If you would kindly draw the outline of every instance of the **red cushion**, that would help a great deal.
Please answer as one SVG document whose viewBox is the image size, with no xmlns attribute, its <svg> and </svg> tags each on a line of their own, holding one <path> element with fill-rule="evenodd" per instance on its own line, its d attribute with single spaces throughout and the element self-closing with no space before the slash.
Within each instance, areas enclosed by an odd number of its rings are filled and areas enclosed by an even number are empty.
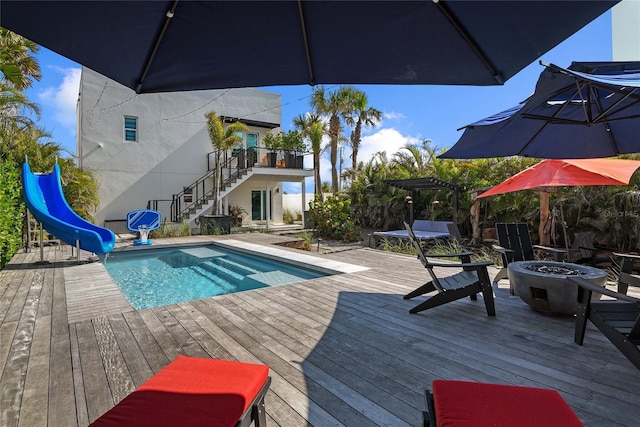
<svg viewBox="0 0 640 427">
<path fill-rule="evenodd" d="M 454 426 L 475 427 L 487 426 L 496 427 L 530 427 L 563 427 L 584 426 L 557 391 L 548 389 L 460 381 L 434 380 L 433 385 L 433 391 L 435 411 L 437 420 L 437 427 L 450 427 Z"/>
<path fill-rule="evenodd" d="M 92 424 L 91 426 L 206 426 L 224 427 L 235 425 L 268 379 L 269 366 L 230 361 L 179 356 Z"/>
</svg>

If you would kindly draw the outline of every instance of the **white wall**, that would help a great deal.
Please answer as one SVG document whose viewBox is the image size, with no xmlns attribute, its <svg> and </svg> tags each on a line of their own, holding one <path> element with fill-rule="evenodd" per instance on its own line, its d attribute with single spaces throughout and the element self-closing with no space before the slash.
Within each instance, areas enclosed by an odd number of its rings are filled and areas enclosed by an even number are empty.
<svg viewBox="0 0 640 427">
<path fill-rule="evenodd" d="M 302 194 L 298 193 L 296 194 L 284 194 L 282 197 L 282 206 L 283 210 L 288 210 L 292 212 L 301 212 L 301 200 Z M 306 197 L 305 210 L 308 210 L 309 203 L 314 200 L 314 196 L 315 196 L 313 192 L 306 192 Z M 332 193 L 325 193 L 324 196 L 325 201 L 327 197 L 332 196 Z"/>
<path fill-rule="evenodd" d="M 146 207 L 148 199 L 170 199 L 188 185 L 194 182 L 207 171 L 207 153 L 213 151 L 206 128 L 205 113 L 212 111 L 222 115 L 279 124 L 281 120 L 281 95 L 254 89 L 213 90 L 139 95 L 133 91 L 87 68 L 83 68 L 80 89 L 78 140 L 77 152 L 81 159 L 81 165 L 96 172 L 99 178 L 100 205 L 95 216 L 100 225 L 105 220 L 124 219 L 129 211 Z M 124 115 L 137 117 L 139 140 L 135 142 L 124 142 L 123 123 Z M 259 140 L 267 132 L 266 128 L 252 127 L 251 131 L 259 133 Z"/>
<path fill-rule="evenodd" d="M 623 0 L 612 8 L 612 27 L 613 61 L 640 61 L 640 0 Z"/>
</svg>

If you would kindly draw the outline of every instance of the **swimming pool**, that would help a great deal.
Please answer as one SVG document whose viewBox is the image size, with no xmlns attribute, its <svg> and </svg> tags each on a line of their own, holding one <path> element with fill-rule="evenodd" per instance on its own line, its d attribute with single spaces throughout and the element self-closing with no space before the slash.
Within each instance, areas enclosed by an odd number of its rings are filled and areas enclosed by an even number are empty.
<svg viewBox="0 0 640 427">
<path fill-rule="evenodd" d="M 206 245 L 112 252 L 104 264 L 105 268 L 135 309 L 149 308 L 271 286 L 293 283 L 325 276 L 334 273 L 321 272 L 212 244 Z"/>
</svg>

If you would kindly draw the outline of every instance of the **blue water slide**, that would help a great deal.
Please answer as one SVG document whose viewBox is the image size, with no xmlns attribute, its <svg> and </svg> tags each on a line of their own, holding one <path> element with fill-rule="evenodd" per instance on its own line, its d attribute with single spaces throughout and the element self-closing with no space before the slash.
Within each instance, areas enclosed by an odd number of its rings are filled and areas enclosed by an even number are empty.
<svg viewBox="0 0 640 427">
<path fill-rule="evenodd" d="M 55 164 L 52 174 L 33 174 L 27 162 L 23 164 L 23 196 L 28 209 L 37 220 L 52 235 L 70 245 L 75 246 L 78 240 L 80 249 L 98 254 L 105 254 L 111 252 L 115 245 L 115 235 L 111 230 L 100 227 L 87 221 L 74 212 L 68 204 L 62 190 L 59 165 Z"/>
</svg>

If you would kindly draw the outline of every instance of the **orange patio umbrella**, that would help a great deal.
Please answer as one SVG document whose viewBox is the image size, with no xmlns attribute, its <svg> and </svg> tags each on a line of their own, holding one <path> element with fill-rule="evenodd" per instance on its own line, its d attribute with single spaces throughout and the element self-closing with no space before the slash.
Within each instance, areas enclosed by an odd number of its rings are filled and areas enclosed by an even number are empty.
<svg viewBox="0 0 640 427">
<path fill-rule="evenodd" d="M 549 192 L 544 188 L 563 186 L 628 185 L 632 175 L 640 166 L 640 161 L 636 160 L 604 158 L 600 159 L 546 159 L 513 176 L 478 196 L 480 198 L 527 189 L 534 189 L 542 191 L 541 196 L 541 215 L 540 228 L 541 244 L 548 244 L 549 227 L 546 227 L 549 215 L 548 210 L 548 202 Z"/>
</svg>

